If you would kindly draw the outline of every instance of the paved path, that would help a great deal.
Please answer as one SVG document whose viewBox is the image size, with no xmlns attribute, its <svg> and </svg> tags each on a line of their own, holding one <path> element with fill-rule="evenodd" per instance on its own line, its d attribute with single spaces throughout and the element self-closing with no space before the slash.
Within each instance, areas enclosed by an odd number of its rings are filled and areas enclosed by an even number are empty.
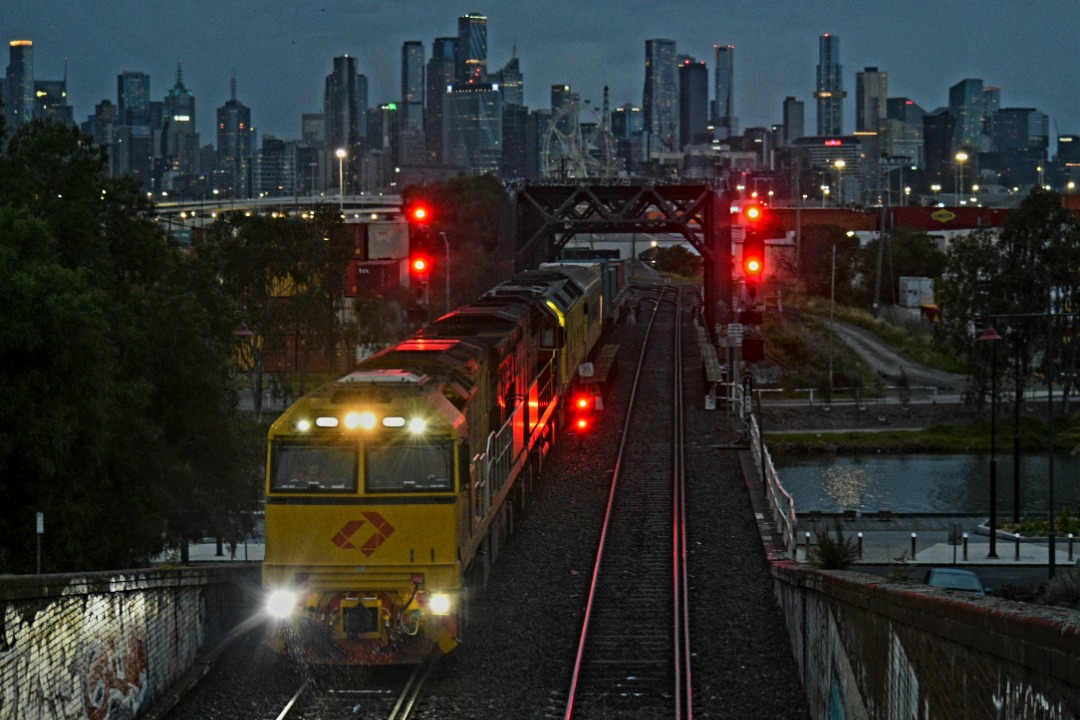
<svg viewBox="0 0 1080 720">
<path fill-rule="evenodd" d="M 871 332 L 857 326 L 841 321 L 833 321 L 833 329 L 840 338 L 869 365 L 874 372 L 899 383 L 904 375 L 911 386 L 935 387 L 947 391 L 962 392 L 968 384 L 968 376 L 940 371 L 914 362 L 899 353 Z"/>
</svg>

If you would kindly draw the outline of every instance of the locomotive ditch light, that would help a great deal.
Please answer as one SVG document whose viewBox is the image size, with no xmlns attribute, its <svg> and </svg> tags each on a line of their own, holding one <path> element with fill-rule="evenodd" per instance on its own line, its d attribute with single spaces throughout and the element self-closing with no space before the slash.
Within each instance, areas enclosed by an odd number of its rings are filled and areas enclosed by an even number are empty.
<svg viewBox="0 0 1080 720">
<path fill-rule="evenodd" d="M 370 430 L 375 428 L 377 424 L 377 419 L 373 412 L 368 411 L 363 412 L 353 412 L 347 413 L 344 419 L 345 428 L 352 429 L 360 428 L 366 430 Z"/>
<path fill-rule="evenodd" d="M 267 600 L 266 607 L 267 612 L 272 616 L 279 619 L 284 619 L 290 616 L 296 608 L 297 593 L 287 590 L 276 590 L 270 594 Z"/>
<path fill-rule="evenodd" d="M 311 428 L 311 421 L 307 419 L 302 419 L 297 422 L 295 426 L 297 431 L 304 433 L 308 432 Z"/>
<path fill-rule="evenodd" d="M 422 418 L 414 418 L 408 421 L 408 430 L 414 434 L 420 434 L 426 431 L 427 427 L 427 421 Z"/>
</svg>

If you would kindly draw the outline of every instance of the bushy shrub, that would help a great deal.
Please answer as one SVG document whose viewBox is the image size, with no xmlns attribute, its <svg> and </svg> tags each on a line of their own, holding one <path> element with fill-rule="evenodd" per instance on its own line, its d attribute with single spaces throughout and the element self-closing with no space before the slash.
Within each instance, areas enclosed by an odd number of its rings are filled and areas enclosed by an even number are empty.
<svg viewBox="0 0 1080 720">
<path fill-rule="evenodd" d="M 848 569 L 858 558 L 858 549 L 857 540 L 853 538 L 846 538 L 842 527 L 838 521 L 835 526 L 835 535 L 827 529 L 814 529 L 815 543 L 812 553 L 815 565 L 823 569 L 836 570 Z"/>
</svg>

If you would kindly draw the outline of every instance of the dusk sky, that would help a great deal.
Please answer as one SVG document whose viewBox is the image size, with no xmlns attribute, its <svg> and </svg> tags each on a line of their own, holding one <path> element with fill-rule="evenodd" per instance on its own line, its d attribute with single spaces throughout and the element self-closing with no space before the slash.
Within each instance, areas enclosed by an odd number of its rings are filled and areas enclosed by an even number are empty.
<svg viewBox="0 0 1080 720">
<path fill-rule="evenodd" d="M 645 39 L 675 39 L 678 51 L 708 62 L 712 81 L 712 45 L 735 46 L 735 112 L 742 128 L 780 123 L 782 100 L 790 95 L 806 102 L 806 132 L 815 133 L 814 88 L 819 36 L 827 32 L 840 37 L 845 103 L 844 131 L 854 130 L 855 74 L 871 65 L 888 74 L 889 97 L 909 96 L 928 111 L 948 104 L 948 87 L 967 77 L 1001 88 L 1001 107 L 1034 107 L 1050 116 L 1050 134 L 1080 134 L 1080 84 L 1077 73 L 1080 3 L 1075 0 L 763 0 L 747 3 L 694 0 L 488 0 L 460 5 L 428 0 L 3 0 L 0 15 L 1 66 L 8 64 L 6 43 L 17 38 L 33 40 L 35 79 L 61 79 L 67 61 L 69 99 L 80 123 L 103 98 L 116 102 L 116 76 L 132 69 L 150 74 L 152 99 L 161 100 L 174 82 L 178 62 L 186 85 L 195 95 L 202 143 L 211 143 L 215 109 L 229 98 L 230 77 L 235 73 L 239 100 L 250 107 L 257 131 L 287 139 L 299 138 L 301 112 L 321 112 L 324 80 L 336 55 L 355 55 L 369 82 L 371 105 L 400 99 L 400 52 L 403 41 L 422 40 L 429 58 L 433 38 L 456 35 L 457 16 L 474 11 L 487 15 L 489 70 L 502 68 L 516 50 L 525 77 L 526 102 L 531 109 L 550 106 L 550 85 L 566 84 L 599 108 L 607 84 L 612 106 L 642 102 Z"/>
</svg>

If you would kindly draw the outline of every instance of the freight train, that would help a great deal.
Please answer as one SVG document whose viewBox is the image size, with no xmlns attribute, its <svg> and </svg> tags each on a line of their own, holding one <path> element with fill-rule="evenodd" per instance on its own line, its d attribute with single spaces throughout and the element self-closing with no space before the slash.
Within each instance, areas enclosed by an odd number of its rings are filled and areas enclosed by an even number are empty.
<svg viewBox="0 0 1080 720">
<path fill-rule="evenodd" d="M 280 416 L 269 431 L 266 496 L 266 548 L 262 579 L 271 621 L 269 642 L 275 650 L 314 664 L 364 665 L 417 663 L 459 645 L 467 617 L 469 590 L 482 584 L 511 526 L 512 499 L 539 471 L 543 457 L 556 439 L 567 397 L 579 382 L 578 370 L 600 343 L 605 323 L 617 314 L 626 290 L 624 272 L 613 275 L 607 263 L 555 265 L 521 273 L 358 365 L 354 371 L 303 396 Z"/>
</svg>

